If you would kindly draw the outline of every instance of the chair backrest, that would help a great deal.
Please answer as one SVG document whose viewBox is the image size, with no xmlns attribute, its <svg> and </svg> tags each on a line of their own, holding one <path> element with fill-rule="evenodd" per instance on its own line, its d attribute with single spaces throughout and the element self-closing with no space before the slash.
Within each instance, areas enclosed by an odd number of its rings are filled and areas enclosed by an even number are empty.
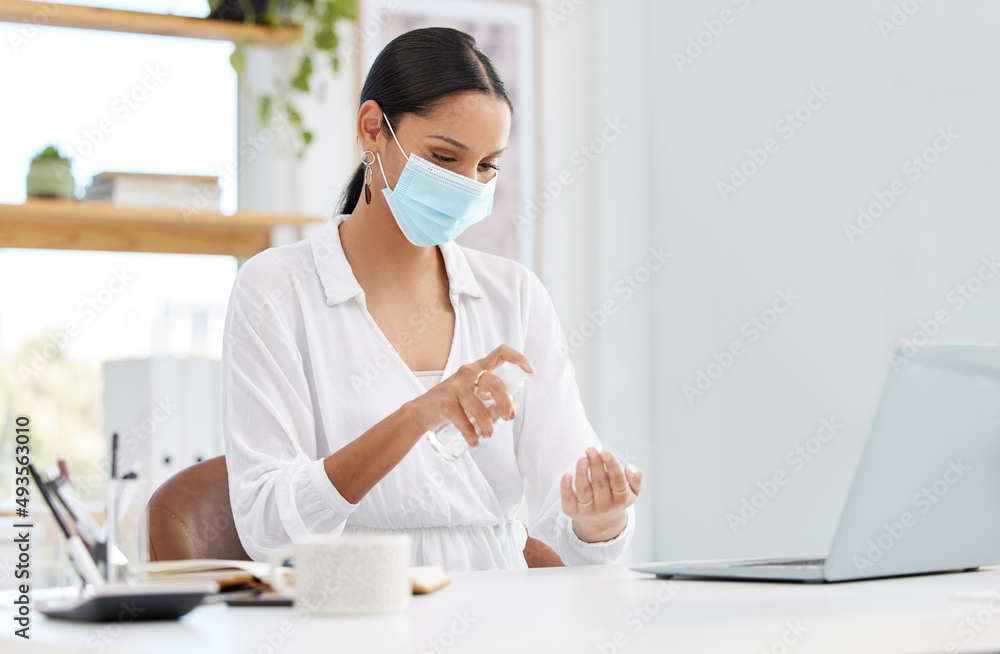
<svg viewBox="0 0 1000 654">
<path fill-rule="evenodd" d="M 542 542 L 529 536 L 528 537 L 523 552 L 528 568 L 561 567 L 565 565 L 554 549 Z"/>
<path fill-rule="evenodd" d="M 151 497 L 147 509 L 150 560 L 218 559 L 239 560 L 250 560 L 239 539 L 230 504 L 227 469 L 224 455 L 195 464 L 179 472 L 163 483 Z"/>
</svg>

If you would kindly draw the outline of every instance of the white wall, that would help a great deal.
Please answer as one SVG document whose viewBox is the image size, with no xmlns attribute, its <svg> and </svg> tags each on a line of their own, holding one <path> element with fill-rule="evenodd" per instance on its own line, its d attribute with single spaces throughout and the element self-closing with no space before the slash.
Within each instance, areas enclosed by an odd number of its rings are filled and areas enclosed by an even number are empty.
<svg viewBox="0 0 1000 654">
<path fill-rule="evenodd" d="M 605 118 L 621 115 L 629 126 L 598 160 L 584 186 L 565 196 L 545 215 L 544 273 L 568 331 L 587 319 L 586 311 L 612 299 L 619 309 L 574 356 L 593 420 L 609 446 L 628 452 L 646 470 L 650 486 L 639 504 L 656 540 L 640 539 L 630 558 L 680 559 L 822 551 L 828 548 L 887 368 L 887 352 L 902 338 L 911 337 L 940 309 L 949 318 L 931 341 L 995 342 L 1000 308 L 1000 282 L 984 281 L 981 292 L 961 307 L 950 292 L 982 268 L 980 258 L 1000 251 L 1000 229 L 994 215 L 1000 133 L 996 125 L 1000 84 L 996 75 L 998 7 L 984 2 L 950 5 L 906 3 L 914 14 L 884 38 L 878 20 L 892 21 L 893 1 L 807 4 L 791 0 L 675 2 L 593 0 L 547 34 L 545 73 L 572 87 L 552 89 L 542 122 L 547 162 L 594 136 Z M 908 189 L 852 244 L 843 227 L 898 178 Z M 615 286 L 659 245 L 672 256 L 627 303 Z M 724 198 L 715 184 L 771 137 L 773 151 L 741 187 Z M 725 517 L 780 471 L 788 479 L 755 515 L 734 530 Z M 700 396 L 687 398 L 682 389 L 734 342 L 742 353 Z M 959 136 L 917 180 L 902 167 L 908 158 L 930 146 L 949 125 Z M 759 339 L 742 326 L 774 304 L 777 289 L 795 296 L 792 304 Z M 814 436 L 825 418 L 843 426 L 803 465 L 785 455 Z M 703 51 L 679 70 L 673 56 L 706 29 L 707 19 L 718 35 L 702 34 Z M 794 132 L 782 118 L 811 99 L 813 109 Z M 573 102 L 589 93 L 591 108 Z"/>
<path fill-rule="evenodd" d="M 597 256 L 594 235 L 596 216 L 593 207 L 596 195 L 594 169 L 582 170 L 574 162 L 574 153 L 591 139 L 597 125 L 594 105 L 595 81 L 591 72 L 597 62 L 592 47 L 593 5 L 585 3 L 558 22 L 552 23 L 543 18 L 539 22 L 541 54 L 537 72 L 540 86 L 538 133 L 541 140 L 539 198 L 540 205 L 549 183 L 553 200 L 538 220 L 538 271 L 555 303 L 564 327 L 581 317 L 592 307 L 588 291 L 595 284 L 595 271 L 592 263 Z M 594 406 L 593 363 L 589 350 L 574 358 L 585 404 L 590 407 Z M 558 1 L 539 2 L 540 7 L 556 11 Z M 573 182 L 565 186 L 558 180 L 568 172 Z"/>
</svg>

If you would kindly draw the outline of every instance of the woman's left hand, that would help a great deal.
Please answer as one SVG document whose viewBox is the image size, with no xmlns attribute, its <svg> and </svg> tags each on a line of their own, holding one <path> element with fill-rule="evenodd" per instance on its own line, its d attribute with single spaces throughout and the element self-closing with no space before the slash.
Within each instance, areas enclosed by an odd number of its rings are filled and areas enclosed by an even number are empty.
<svg viewBox="0 0 1000 654">
<path fill-rule="evenodd" d="M 587 449 L 586 456 L 577 462 L 575 482 L 571 473 L 564 474 L 561 483 L 562 510 L 573 522 L 574 530 L 580 539 L 587 542 L 599 542 L 612 539 L 621 533 L 627 522 L 626 509 L 634 503 L 641 489 L 643 477 L 642 473 L 635 465 L 628 465 L 624 470 L 618 460 L 608 451 L 599 452 L 593 447 Z"/>
</svg>

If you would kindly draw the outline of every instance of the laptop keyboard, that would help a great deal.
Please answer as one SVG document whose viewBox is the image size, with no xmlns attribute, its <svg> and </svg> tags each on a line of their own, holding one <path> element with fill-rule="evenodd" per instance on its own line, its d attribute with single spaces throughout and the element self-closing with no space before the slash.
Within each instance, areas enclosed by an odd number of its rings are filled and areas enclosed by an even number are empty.
<svg viewBox="0 0 1000 654">
<path fill-rule="evenodd" d="M 825 559 L 819 559 L 786 560 L 778 561 L 758 561 L 754 562 L 733 564 L 728 567 L 810 567 L 823 566 L 825 563 Z"/>
</svg>

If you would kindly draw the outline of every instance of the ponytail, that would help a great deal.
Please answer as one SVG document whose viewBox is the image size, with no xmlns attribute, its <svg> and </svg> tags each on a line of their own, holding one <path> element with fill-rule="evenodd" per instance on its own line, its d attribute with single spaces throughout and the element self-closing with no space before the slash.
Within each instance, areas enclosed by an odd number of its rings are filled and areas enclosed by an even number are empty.
<svg viewBox="0 0 1000 654">
<path fill-rule="evenodd" d="M 347 186 L 344 190 L 341 197 L 341 208 L 338 214 L 350 214 L 355 210 L 364 186 L 365 170 L 364 164 L 359 164 Z"/>
</svg>

